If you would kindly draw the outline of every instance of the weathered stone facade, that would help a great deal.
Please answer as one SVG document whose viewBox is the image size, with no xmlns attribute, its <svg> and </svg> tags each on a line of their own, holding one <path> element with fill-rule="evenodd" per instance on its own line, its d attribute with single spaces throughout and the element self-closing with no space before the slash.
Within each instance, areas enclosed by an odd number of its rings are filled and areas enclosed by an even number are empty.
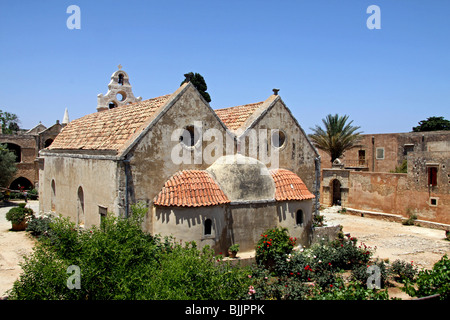
<svg viewBox="0 0 450 320">
<path fill-rule="evenodd" d="M 130 205 L 139 202 L 147 203 L 149 210 L 143 225 L 144 230 L 155 234 L 172 235 L 178 239 L 188 241 L 195 240 L 202 246 L 208 244 L 217 251 L 226 251 L 227 246 L 233 243 L 240 243 L 243 250 L 253 249 L 259 235 L 268 227 L 287 226 L 306 246 L 309 242 L 314 197 L 307 189 L 318 195 L 318 154 L 295 119 L 277 94 L 272 95 L 264 102 L 214 111 L 191 83 L 185 83 L 172 94 L 127 105 L 89 115 L 71 122 L 62 132 L 50 147 L 41 151 L 40 174 L 41 212 L 58 212 L 70 217 L 80 225 L 89 226 L 99 224 L 102 215 L 107 211 L 119 216 L 130 215 Z M 242 137 L 249 132 L 261 130 L 266 136 L 257 136 L 258 151 L 254 159 L 266 169 L 268 176 L 259 183 L 255 172 L 245 181 L 242 171 L 227 190 L 226 179 L 219 177 L 213 169 L 219 158 L 240 153 Z M 178 191 L 184 182 L 176 179 L 184 171 L 188 177 L 190 170 L 200 170 L 202 177 L 207 171 L 223 192 L 228 202 L 224 204 L 212 204 L 205 200 L 202 194 L 206 192 L 200 180 L 192 185 L 191 191 Z M 265 186 L 274 185 L 274 172 L 267 170 L 279 168 L 288 169 L 287 173 L 294 175 L 300 184 L 281 179 L 281 186 L 268 192 L 269 196 L 265 196 L 261 193 Z M 169 204 L 156 201 L 165 188 L 176 188 L 167 195 L 183 198 L 187 203 Z M 235 199 L 232 190 L 245 189 L 246 183 L 254 189 L 255 198 L 248 199 L 243 195 Z M 278 131 L 282 127 L 284 140 L 278 139 L 277 145 L 273 145 L 272 130 Z M 270 158 L 269 162 L 260 157 L 262 151 L 276 152 L 278 159 Z M 286 186 L 296 193 L 292 196 L 279 197 L 278 191 Z M 205 233 L 206 221 L 210 221 L 211 233 Z M 243 167 L 235 166 L 233 170 L 238 171 Z M 241 113 L 235 118 L 237 108 Z M 192 135 L 185 136 L 186 131 Z"/>
</svg>

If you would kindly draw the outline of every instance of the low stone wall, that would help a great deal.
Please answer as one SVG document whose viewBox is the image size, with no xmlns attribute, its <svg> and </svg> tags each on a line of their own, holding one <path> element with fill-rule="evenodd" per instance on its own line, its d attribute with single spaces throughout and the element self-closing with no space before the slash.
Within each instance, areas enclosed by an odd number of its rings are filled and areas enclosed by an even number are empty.
<svg viewBox="0 0 450 320">
<path fill-rule="evenodd" d="M 312 245 L 321 241 L 331 241 L 337 238 L 337 236 L 340 231 L 342 226 L 340 225 L 333 225 L 335 226 L 331 226 L 319 227 L 313 228 L 311 240 L 311 245 Z"/>
</svg>

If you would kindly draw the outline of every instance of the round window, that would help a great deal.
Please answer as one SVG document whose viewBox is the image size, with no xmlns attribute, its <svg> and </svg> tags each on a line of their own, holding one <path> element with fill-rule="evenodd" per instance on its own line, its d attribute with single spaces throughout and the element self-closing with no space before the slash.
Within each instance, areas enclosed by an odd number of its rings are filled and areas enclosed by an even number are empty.
<svg viewBox="0 0 450 320">
<path fill-rule="evenodd" d="M 272 137 L 272 146 L 279 148 L 283 146 L 285 142 L 286 138 L 284 132 L 280 130 L 276 130 L 278 131 L 273 132 Z"/>
</svg>

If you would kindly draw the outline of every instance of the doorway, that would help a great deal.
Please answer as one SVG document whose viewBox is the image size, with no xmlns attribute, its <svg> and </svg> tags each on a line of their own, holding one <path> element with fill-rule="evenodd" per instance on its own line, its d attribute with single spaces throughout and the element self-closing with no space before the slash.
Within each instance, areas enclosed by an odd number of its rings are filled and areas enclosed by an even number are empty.
<svg viewBox="0 0 450 320">
<path fill-rule="evenodd" d="M 341 184 L 339 180 L 335 179 L 332 182 L 332 205 L 341 205 Z"/>
</svg>

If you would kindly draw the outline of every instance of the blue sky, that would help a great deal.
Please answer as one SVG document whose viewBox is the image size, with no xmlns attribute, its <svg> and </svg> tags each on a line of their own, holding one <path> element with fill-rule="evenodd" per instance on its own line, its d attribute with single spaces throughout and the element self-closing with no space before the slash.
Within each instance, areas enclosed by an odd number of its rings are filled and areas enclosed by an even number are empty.
<svg viewBox="0 0 450 320">
<path fill-rule="evenodd" d="M 419 121 L 431 116 L 450 118 L 450 1 L 378 0 L 253 1 L 249 0 L 167 1 L 102 1 L 10 1 L 0 2 L 0 109 L 15 113 L 20 117 L 22 128 L 31 128 L 40 121 L 48 127 L 61 119 L 67 106 L 71 120 L 96 111 L 98 93 L 106 93 L 110 77 L 120 63 L 129 75 L 135 96 L 146 99 L 174 92 L 188 71 L 199 72 L 205 77 L 212 100 L 211 107 L 221 108 L 265 100 L 272 92 L 272 88 L 280 88 L 280 95 L 306 132 L 329 113 L 347 114 L 366 133 L 408 132 Z M 81 8 L 81 30 L 70 30 L 66 27 L 67 7 L 74 4 Z M 366 25 L 368 5 L 377 4 L 381 10 L 381 29 L 369 30 Z"/>
</svg>

